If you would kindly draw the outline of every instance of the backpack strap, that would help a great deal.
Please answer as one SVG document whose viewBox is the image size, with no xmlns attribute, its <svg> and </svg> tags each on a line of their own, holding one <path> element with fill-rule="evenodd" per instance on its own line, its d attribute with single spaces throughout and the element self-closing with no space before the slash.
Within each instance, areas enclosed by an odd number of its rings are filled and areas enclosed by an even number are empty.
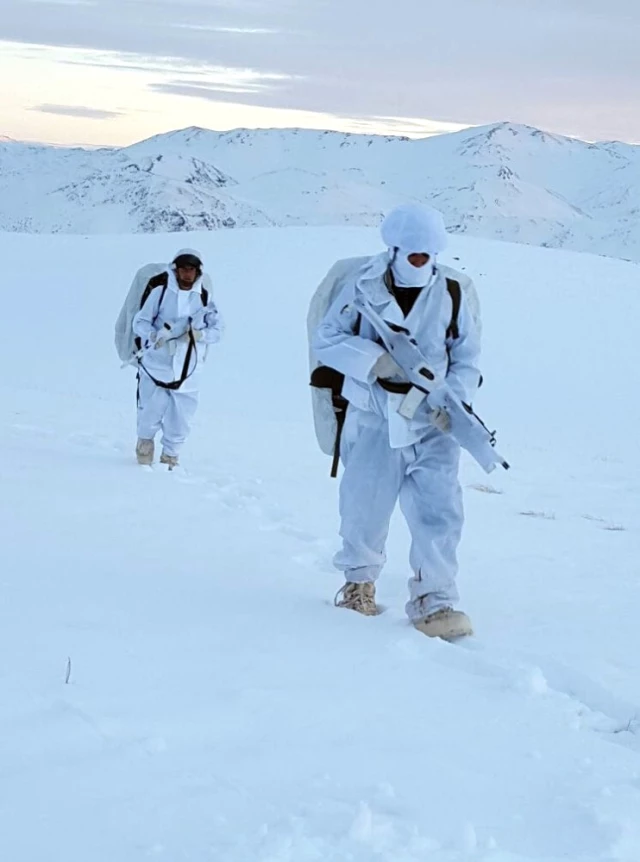
<svg viewBox="0 0 640 862">
<path fill-rule="evenodd" d="M 168 274 L 166 271 L 150 278 L 142 294 L 140 304 L 140 310 L 143 307 L 152 291 L 157 287 L 163 287 L 163 297 L 168 285 Z"/>
<path fill-rule="evenodd" d="M 196 347 L 193 331 L 189 328 L 188 333 L 189 340 L 181 374 L 178 380 L 168 383 L 155 379 L 139 360 L 139 367 L 143 370 L 156 386 L 164 389 L 173 391 L 178 390 L 191 375 L 189 369 L 192 357 Z M 156 312 L 152 321 L 153 325 L 157 320 L 168 285 L 168 275 L 166 271 L 151 278 L 146 287 L 141 299 L 140 308 L 143 307 L 152 291 L 161 286 L 161 291 Z M 205 307 L 208 303 L 208 292 L 203 288 L 201 294 L 202 302 Z M 136 342 L 140 341 L 139 337 Z"/>
<path fill-rule="evenodd" d="M 339 394 L 334 391 L 332 398 L 333 406 L 336 415 L 337 427 L 331 471 L 330 474 L 331 478 L 336 478 L 338 474 L 338 469 L 340 460 L 341 444 L 341 439 L 349 403 L 344 397 L 341 392 L 344 381 L 344 375 L 340 375 L 341 377 Z M 360 333 L 362 320 L 362 316 L 359 312 L 354 327 L 353 334 L 359 337 Z"/>
<path fill-rule="evenodd" d="M 156 313 L 153 318 L 152 323 L 154 326 L 156 322 L 159 315 L 162 304 L 167 289 L 167 285 L 165 282 L 162 286 L 157 308 Z"/>
<path fill-rule="evenodd" d="M 156 313 L 152 321 L 154 325 L 157 319 L 168 285 L 168 273 L 165 271 L 151 278 L 148 282 L 142 294 L 140 302 L 139 308 L 142 309 L 153 290 L 158 287 L 162 288 Z M 136 337 L 134 341 L 137 351 L 141 350 L 142 344 L 140 337 Z"/>
<path fill-rule="evenodd" d="M 156 379 L 145 367 L 140 359 L 139 366 L 153 382 L 157 386 L 164 389 L 172 391 L 178 390 L 182 385 L 195 371 L 195 366 L 191 373 L 189 373 L 189 368 L 192 356 L 196 348 L 195 338 L 191 329 L 188 330 L 188 345 L 180 378 L 169 383 Z M 197 364 L 197 355 L 196 357 L 196 366 Z"/>
<path fill-rule="evenodd" d="M 451 321 L 446 334 L 447 339 L 459 339 L 459 334 L 458 319 L 461 302 L 461 286 L 457 280 L 446 278 L 447 288 L 450 295 L 452 303 L 452 314 Z M 482 387 L 484 380 L 482 373 L 479 378 L 478 388 Z M 449 350 L 447 350 L 449 357 L 449 365 L 451 361 Z"/>
<path fill-rule="evenodd" d="M 446 333 L 447 339 L 459 339 L 459 331 L 458 320 L 461 303 L 461 287 L 459 282 L 453 279 L 446 278 L 447 289 L 451 298 L 452 306 L 452 314 L 450 323 Z"/>
<path fill-rule="evenodd" d="M 311 375 L 310 385 L 318 388 L 331 390 L 333 408 L 336 418 L 336 433 L 331 470 L 330 474 L 333 479 L 337 476 L 340 459 L 340 447 L 343 428 L 349 403 L 342 394 L 342 389 L 344 382 L 344 375 L 336 370 L 327 366 L 321 365 L 314 369 Z M 362 315 L 358 314 L 353 331 L 353 335 L 360 335 Z"/>
<path fill-rule="evenodd" d="M 201 296 L 202 304 L 205 308 L 208 304 L 209 300 L 209 295 L 207 289 L 203 287 L 201 289 Z"/>
</svg>

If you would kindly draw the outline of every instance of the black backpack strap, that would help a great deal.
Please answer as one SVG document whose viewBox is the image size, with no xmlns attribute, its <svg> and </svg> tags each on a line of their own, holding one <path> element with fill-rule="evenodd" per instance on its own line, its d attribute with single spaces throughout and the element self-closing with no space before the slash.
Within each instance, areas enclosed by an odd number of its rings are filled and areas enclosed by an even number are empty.
<svg viewBox="0 0 640 862">
<path fill-rule="evenodd" d="M 188 332 L 189 341 L 180 377 L 176 380 L 169 382 L 161 381 L 157 379 L 146 369 L 141 360 L 138 361 L 139 366 L 157 387 L 172 391 L 178 390 L 182 385 L 191 375 L 195 370 L 195 366 L 190 375 L 189 371 L 189 367 L 191 363 L 191 359 L 196 348 L 195 340 L 193 330 L 189 329 Z"/>
<path fill-rule="evenodd" d="M 447 288 L 450 295 L 452 303 L 452 314 L 451 321 L 446 334 L 447 339 L 455 339 L 459 338 L 459 332 L 458 319 L 461 302 L 461 286 L 457 280 L 446 278 Z M 480 374 L 478 388 L 482 387 L 484 379 Z"/>
<path fill-rule="evenodd" d="M 153 290 L 158 287 L 162 288 L 157 310 L 151 323 L 155 325 L 168 285 L 168 272 L 162 272 L 157 275 L 152 277 L 148 282 L 142 294 L 139 306 L 142 309 Z M 137 337 L 133 340 L 138 352 L 142 347 L 141 338 Z"/>
<path fill-rule="evenodd" d="M 461 301 L 461 288 L 459 282 L 453 279 L 446 278 L 447 290 L 451 299 L 452 307 L 452 313 L 450 323 L 446 332 L 446 341 L 459 339 L 459 332 L 458 319 Z M 451 355 L 449 345 L 446 346 L 448 361 L 447 374 L 451 364 Z"/>
<path fill-rule="evenodd" d="M 336 417 L 336 437 L 334 447 L 331 470 L 330 474 L 331 478 L 336 478 L 338 474 L 338 469 L 340 461 L 341 441 L 342 433 L 346 418 L 347 410 L 349 403 L 345 398 L 333 396 L 333 406 Z"/>
<path fill-rule="evenodd" d="M 207 290 L 203 287 L 201 290 L 201 296 L 202 304 L 205 308 L 208 304 L 209 300 L 209 295 Z"/>
<path fill-rule="evenodd" d="M 332 400 L 337 422 L 336 436 L 331 473 L 331 478 L 337 477 L 340 458 L 341 444 L 341 439 L 349 403 L 341 394 L 342 387 L 344 383 L 344 375 L 341 375 L 340 394 L 334 392 Z M 360 333 L 362 320 L 362 316 L 359 312 L 354 327 L 353 334 L 359 337 Z"/>
<path fill-rule="evenodd" d="M 452 311 L 451 320 L 448 328 L 446 334 L 447 339 L 459 339 L 459 331 L 458 320 L 461 303 L 461 287 L 459 282 L 453 279 L 446 278 L 447 289 L 451 298 L 452 306 Z"/>
<path fill-rule="evenodd" d="M 163 288 L 162 298 L 168 285 L 168 273 L 165 271 L 151 278 L 148 282 L 142 294 L 140 304 L 140 310 L 143 307 L 152 291 L 159 286 Z"/>
<path fill-rule="evenodd" d="M 181 374 L 178 380 L 168 383 L 155 379 L 139 360 L 139 367 L 144 371 L 154 384 L 162 388 L 173 391 L 178 390 L 190 375 L 189 368 L 193 354 L 196 347 L 193 331 L 188 329 L 189 341 Z M 161 291 L 156 312 L 152 321 L 155 326 L 168 286 L 168 273 L 165 271 L 151 278 L 148 283 L 142 295 L 140 306 L 142 308 L 153 290 L 161 286 Z M 208 293 L 203 288 L 202 295 L 204 305 L 208 304 Z M 136 338 L 136 344 L 141 348 L 140 338 Z"/>
<path fill-rule="evenodd" d="M 342 395 L 342 389 L 344 382 L 344 375 L 336 370 L 327 366 L 318 366 L 312 373 L 310 382 L 311 386 L 324 389 L 330 389 L 332 393 L 332 404 L 337 424 L 331 471 L 331 478 L 337 478 L 340 456 L 341 438 L 349 403 Z M 353 331 L 354 336 L 360 334 L 362 319 L 362 315 L 358 314 Z"/>
<path fill-rule="evenodd" d="M 152 325 L 156 325 L 155 324 L 159 315 L 162 304 L 167 288 L 166 282 L 162 287 L 160 295 L 156 312 L 152 320 Z"/>
</svg>

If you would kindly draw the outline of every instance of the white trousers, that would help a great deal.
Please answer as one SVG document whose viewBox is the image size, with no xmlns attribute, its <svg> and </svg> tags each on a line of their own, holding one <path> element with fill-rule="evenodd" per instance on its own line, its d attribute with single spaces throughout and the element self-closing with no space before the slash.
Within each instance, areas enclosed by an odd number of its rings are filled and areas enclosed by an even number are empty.
<svg viewBox="0 0 640 862">
<path fill-rule="evenodd" d="M 168 455 L 177 456 L 191 430 L 191 424 L 198 405 L 199 395 L 198 391 L 168 390 L 158 386 L 146 375 L 144 371 L 140 371 L 138 390 L 137 431 L 138 437 L 144 439 L 154 439 L 158 432 L 162 432 L 161 442 L 163 451 Z"/>
<path fill-rule="evenodd" d="M 391 517 L 398 499 L 411 534 L 410 564 L 414 575 L 409 581 L 410 597 L 405 609 L 410 619 L 417 620 L 444 607 L 453 607 L 458 599 L 456 579 L 458 569 L 457 554 L 464 518 L 461 488 L 458 479 L 460 448 L 453 439 L 434 428 L 417 444 L 397 449 L 390 448 L 386 419 L 348 407 L 341 447 L 344 471 L 340 487 L 340 505 L 342 549 L 334 558 L 334 563 L 350 582 L 371 582 L 376 581 L 386 561 L 385 548 Z"/>
</svg>

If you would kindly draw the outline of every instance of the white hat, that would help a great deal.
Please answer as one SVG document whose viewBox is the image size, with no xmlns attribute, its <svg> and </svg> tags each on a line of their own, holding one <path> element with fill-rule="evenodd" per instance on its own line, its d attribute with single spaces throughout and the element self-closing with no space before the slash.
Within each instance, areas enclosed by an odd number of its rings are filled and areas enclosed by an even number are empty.
<svg viewBox="0 0 640 862">
<path fill-rule="evenodd" d="M 397 207 L 390 212 L 383 221 L 381 228 L 382 240 L 388 248 L 397 248 L 408 254 L 415 253 L 424 253 L 434 256 L 440 253 L 447 247 L 447 234 L 442 214 L 437 210 L 425 205 L 414 203 L 409 203 Z"/>
</svg>

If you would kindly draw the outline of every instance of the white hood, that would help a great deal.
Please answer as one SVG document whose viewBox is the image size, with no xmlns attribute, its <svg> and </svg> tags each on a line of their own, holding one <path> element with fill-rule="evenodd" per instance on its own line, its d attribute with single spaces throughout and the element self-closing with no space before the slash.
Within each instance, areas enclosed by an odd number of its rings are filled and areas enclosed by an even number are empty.
<svg viewBox="0 0 640 862">
<path fill-rule="evenodd" d="M 172 266 L 177 258 L 183 255 L 191 255 L 197 257 L 201 262 L 204 268 L 203 256 L 198 250 L 191 248 L 182 248 L 176 252 L 172 259 Z"/>
<path fill-rule="evenodd" d="M 437 210 L 422 204 L 406 204 L 398 207 L 391 211 L 384 220 L 381 227 L 381 233 L 384 244 L 391 249 L 398 249 L 407 255 L 413 253 L 425 253 L 433 257 L 444 251 L 447 245 L 447 234 L 442 214 Z"/>
</svg>

